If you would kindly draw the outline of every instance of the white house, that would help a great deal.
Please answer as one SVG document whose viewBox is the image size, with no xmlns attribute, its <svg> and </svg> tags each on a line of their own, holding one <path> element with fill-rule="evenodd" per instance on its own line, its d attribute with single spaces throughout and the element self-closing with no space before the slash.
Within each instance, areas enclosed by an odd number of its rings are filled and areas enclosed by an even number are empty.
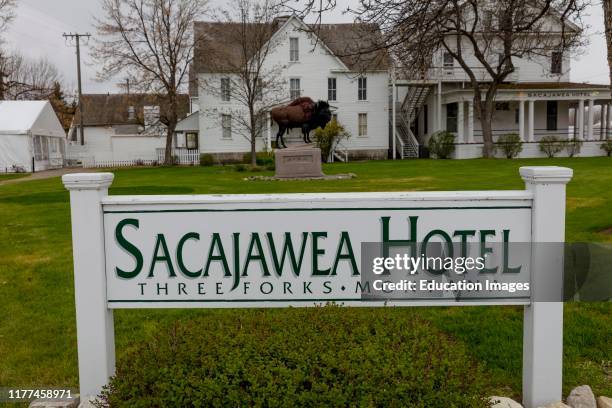
<svg viewBox="0 0 612 408">
<path fill-rule="evenodd" d="M 64 163 L 65 141 L 65 132 L 49 101 L 0 101 L 0 172 L 19 172 L 26 171 L 30 172 L 62 167 Z"/>
<path fill-rule="evenodd" d="M 564 140 L 576 138 L 583 141 L 581 156 L 596 156 L 606 154 L 600 149 L 601 141 L 609 135 L 612 109 L 609 86 L 570 82 L 570 55 L 552 51 L 548 54 L 528 59 L 512 58 L 516 70 L 500 87 L 497 93 L 492 127 L 494 141 L 503 134 L 518 133 L 523 143 L 523 150 L 520 157 L 542 157 L 538 144 L 542 137 L 552 135 Z M 433 133 L 445 130 L 456 134 L 456 145 L 455 158 L 466 158 L 481 157 L 483 142 L 480 120 L 474 115 L 473 92 L 467 73 L 448 52 L 440 51 L 434 55 L 433 66 L 424 74 L 418 76 L 411 72 L 405 72 L 393 80 L 396 103 L 397 126 L 394 132 L 397 157 L 417 157 L 417 152 L 425 146 Z M 468 63 L 479 80 L 485 83 L 491 78 L 474 56 Z M 548 17 L 551 31 L 561 35 L 560 22 L 552 12 Z M 595 110 L 601 110 L 603 126 L 594 127 Z M 470 46 L 465 45 L 463 55 L 473 53 Z M 497 57 L 493 49 L 490 56 Z M 570 118 L 575 118 L 575 123 L 570 122 Z"/>
<path fill-rule="evenodd" d="M 152 94 L 132 94 L 86 94 L 82 96 L 83 115 L 78 108 L 68 135 L 68 155 L 70 159 L 82 162 L 84 166 L 110 166 L 126 164 L 151 163 L 162 160 L 166 141 L 166 128 L 162 121 L 166 106 L 159 96 Z M 179 118 L 185 117 L 189 109 L 189 100 L 187 95 L 179 95 Z M 83 116 L 84 142 L 82 145 L 79 125 Z"/>
<path fill-rule="evenodd" d="M 276 104 L 286 103 L 300 96 L 307 96 L 315 100 L 328 100 L 338 120 L 352 136 L 344 142 L 343 147 L 351 158 L 387 158 L 389 153 L 389 74 L 390 60 L 385 51 L 355 56 L 355 47 L 367 47 L 368 39 L 364 34 L 376 35 L 377 31 L 364 24 L 324 24 L 313 30 L 296 16 L 278 18 L 270 25 L 271 39 L 274 43 L 265 59 L 264 69 L 276 72 L 281 94 Z M 237 160 L 250 150 L 249 141 L 235 124 L 231 115 L 245 114 L 245 107 L 238 102 L 229 88 L 233 65 L 224 63 L 239 58 L 240 44 L 233 44 L 231 32 L 237 29 L 237 24 L 198 22 L 194 25 L 196 38 L 202 39 L 196 47 L 192 77 L 197 79 L 198 87 L 192 87 L 192 106 L 199 106 L 199 144 L 201 152 L 213 154 L 221 160 Z M 270 149 L 278 128 L 267 120 L 257 141 L 257 150 Z M 294 129 L 286 140 L 290 143 L 301 142 L 300 129 Z"/>
</svg>

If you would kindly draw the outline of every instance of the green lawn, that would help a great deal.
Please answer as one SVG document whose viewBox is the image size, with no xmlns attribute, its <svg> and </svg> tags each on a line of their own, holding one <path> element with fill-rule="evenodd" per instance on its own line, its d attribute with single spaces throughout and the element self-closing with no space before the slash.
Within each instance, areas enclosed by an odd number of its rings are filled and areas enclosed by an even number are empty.
<svg viewBox="0 0 612 408">
<path fill-rule="evenodd" d="M 6 174 L 0 174 L 0 182 L 7 180 L 20 178 L 25 177 L 31 175 L 28 173 L 10 173 Z"/>
<path fill-rule="evenodd" d="M 35 386 L 76 387 L 78 383 L 68 195 L 58 177 L 0 186 L 0 311 L 0 386 Z M 120 169 L 114 171 L 116 178 L 109 194 L 260 193 L 291 192 L 523 189 L 518 169 L 522 165 L 559 165 L 573 168 L 576 176 L 568 186 L 567 240 L 612 242 L 612 160 L 608 158 L 438 161 L 434 160 L 369 162 L 327 165 L 324 170 L 327 174 L 352 172 L 358 175 L 356 179 L 335 181 L 247 181 L 243 179 L 253 173 L 235 171 L 233 167 Z M 493 391 L 519 398 L 521 383 L 522 309 L 515 307 L 405 309 L 406 319 L 416 315 L 431 322 L 432 330 L 439 330 L 468 349 L 471 356 L 482 364 Z M 566 304 L 565 327 L 564 388 L 566 393 L 572 387 L 586 383 L 592 386 L 596 394 L 612 395 L 612 308 L 610 304 L 584 304 Z M 174 320 L 215 313 L 226 313 L 230 318 L 240 312 L 233 310 L 218 311 L 210 310 L 120 310 L 115 313 L 117 351 L 119 359 L 133 340 L 143 338 Z"/>
</svg>

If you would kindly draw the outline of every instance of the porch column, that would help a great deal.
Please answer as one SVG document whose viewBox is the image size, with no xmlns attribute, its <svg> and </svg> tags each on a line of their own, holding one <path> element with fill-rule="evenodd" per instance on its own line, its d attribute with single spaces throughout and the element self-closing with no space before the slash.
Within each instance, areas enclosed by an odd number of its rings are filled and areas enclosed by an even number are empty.
<svg viewBox="0 0 612 408">
<path fill-rule="evenodd" d="M 603 140 L 606 133 L 606 130 L 608 122 L 608 104 L 602 102 L 600 106 L 599 123 L 599 140 Z"/>
<path fill-rule="evenodd" d="M 268 112 L 267 117 L 267 125 L 268 123 L 267 129 L 266 151 L 270 152 L 272 151 L 271 145 L 271 141 L 272 137 L 271 138 L 272 131 L 272 127 L 271 116 L 270 112 Z"/>
<path fill-rule="evenodd" d="M 576 135 L 578 140 L 583 140 L 584 136 L 584 100 L 580 98 L 578 105 L 578 107 L 576 111 L 577 125 L 577 130 Z"/>
<path fill-rule="evenodd" d="M 474 143 L 474 106 L 473 101 L 469 101 L 468 104 L 468 126 L 467 139 L 468 143 Z"/>
<path fill-rule="evenodd" d="M 444 129 L 443 125 L 442 112 L 442 81 L 438 82 L 437 97 L 437 131 L 440 131 Z"/>
<path fill-rule="evenodd" d="M 610 133 L 612 126 L 612 103 L 608 103 L 607 106 L 607 116 L 606 131 L 604 140 L 609 138 L 610 137 Z"/>
<path fill-rule="evenodd" d="M 458 102 L 457 123 L 457 139 L 458 143 L 463 143 L 465 142 L 464 133 L 464 102 L 465 101 L 461 100 Z"/>
<path fill-rule="evenodd" d="M 593 133 L 594 111 L 594 99 L 589 99 L 588 103 L 587 134 L 587 136 L 586 140 L 593 140 Z"/>
<path fill-rule="evenodd" d="M 528 140 L 529 142 L 533 142 L 535 140 L 534 137 L 534 100 L 529 100 L 528 103 L 529 103 L 528 110 Z"/>
<path fill-rule="evenodd" d="M 518 121 L 520 142 L 524 142 L 525 140 L 525 129 L 524 124 L 525 120 L 525 105 L 523 100 L 519 100 L 519 119 Z"/>
</svg>

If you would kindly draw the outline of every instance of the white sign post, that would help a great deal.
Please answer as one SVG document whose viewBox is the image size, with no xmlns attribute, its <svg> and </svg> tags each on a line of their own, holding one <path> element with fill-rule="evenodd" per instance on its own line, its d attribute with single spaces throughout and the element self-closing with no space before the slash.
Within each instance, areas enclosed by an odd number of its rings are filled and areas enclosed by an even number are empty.
<svg viewBox="0 0 612 408">
<path fill-rule="evenodd" d="M 571 178 L 573 170 L 559 167 L 524 167 L 519 170 L 528 188 L 518 191 L 300 194 L 201 196 L 108 196 L 107 191 L 114 177 L 109 173 L 70 174 L 62 177 L 71 197 L 71 204 L 80 389 L 82 396 L 96 396 L 114 373 L 115 359 L 112 308 L 241 307 L 309 306 L 333 301 L 348 306 L 476 305 L 480 304 L 525 305 L 524 334 L 523 389 L 525 407 L 529 408 L 561 400 L 562 304 L 538 302 L 528 296 L 492 300 L 427 298 L 389 301 L 364 301 L 360 269 L 363 244 L 374 242 L 420 242 L 436 238 L 474 241 L 484 246 L 496 242 L 564 242 L 565 185 Z M 527 269 L 532 287 L 562 285 L 562 255 L 534 246 Z"/>
</svg>

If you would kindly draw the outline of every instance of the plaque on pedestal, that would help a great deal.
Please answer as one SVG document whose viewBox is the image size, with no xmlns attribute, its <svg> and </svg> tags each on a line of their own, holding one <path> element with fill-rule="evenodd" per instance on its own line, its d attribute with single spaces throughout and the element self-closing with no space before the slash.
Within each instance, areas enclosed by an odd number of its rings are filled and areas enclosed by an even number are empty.
<svg viewBox="0 0 612 408">
<path fill-rule="evenodd" d="M 309 145 L 302 145 L 275 151 L 275 178 L 318 178 L 323 177 L 321 161 L 321 153 L 320 149 Z"/>
</svg>

